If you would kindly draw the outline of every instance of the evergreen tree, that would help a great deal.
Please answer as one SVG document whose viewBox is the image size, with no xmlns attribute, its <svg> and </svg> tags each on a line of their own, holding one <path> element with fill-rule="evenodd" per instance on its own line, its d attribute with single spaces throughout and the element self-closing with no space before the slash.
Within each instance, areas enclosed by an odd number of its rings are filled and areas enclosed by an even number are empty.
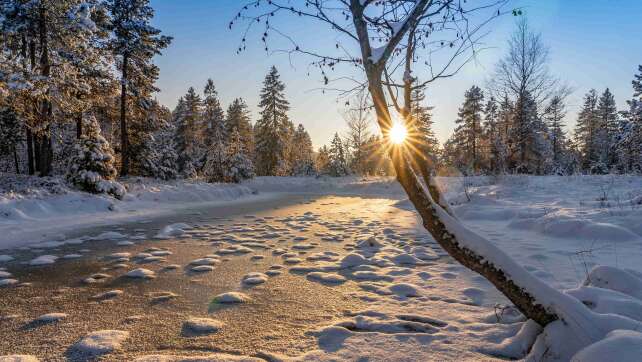
<svg viewBox="0 0 642 362">
<path fill-rule="evenodd" d="M 565 152 L 568 143 L 564 126 L 563 120 L 566 115 L 566 108 L 561 96 L 554 96 L 547 106 L 544 112 L 544 118 L 549 131 L 549 138 L 551 143 L 552 157 L 553 164 L 557 171 L 561 171 L 564 167 Z"/>
<path fill-rule="evenodd" d="M 479 146 L 481 142 L 482 134 L 481 124 L 483 107 L 482 103 L 484 98 L 482 90 L 478 86 L 473 86 L 465 92 L 465 97 L 463 105 L 459 108 L 458 119 L 454 122 L 458 125 L 455 131 L 457 140 L 460 145 L 465 147 L 467 156 L 465 162 L 469 169 L 474 173 L 478 172 L 481 166 L 480 157 Z"/>
<path fill-rule="evenodd" d="M 273 66 L 264 81 L 260 96 L 261 118 L 257 123 L 255 127 L 255 140 L 256 166 L 258 175 L 283 175 L 286 171 L 288 167 L 287 163 L 288 153 L 288 138 L 291 125 L 286 113 L 289 109 L 289 103 L 284 96 L 285 85 L 281 81 L 277 69 Z"/>
<path fill-rule="evenodd" d="M 175 127 L 170 123 L 164 122 L 163 126 L 153 135 L 149 135 L 142 156 L 142 162 L 143 174 L 152 177 L 164 180 L 176 179 L 178 176 L 178 163 L 177 165 L 178 156 L 176 152 L 174 143 Z"/>
<path fill-rule="evenodd" d="M 505 166 L 503 162 L 505 155 L 505 149 L 501 138 L 499 120 L 500 115 L 499 111 L 499 107 L 494 97 L 490 97 L 484 108 L 484 129 L 485 149 L 488 149 L 489 170 L 494 173 L 505 170 Z"/>
<path fill-rule="evenodd" d="M 315 167 L 319 173 L 324 174 L 328 173 L 328 166 L 330 161 L 329 156 L 329 151 L 327 147 L 328 146 L 322 145 L 324 146 L 320 147 L 315 159 Z"/>
<path fill-rule="evenodd" d="M 431 112 L 433 107 L 423 105 L 425 98 L 425 94 L 422 88 L 416 87 L 411 94 L 411 132 L 410 142 L 414 143 L 414 147 L 420 152 L 421 156 L 425 161 L 428 168 L 434 168 L 437 160 L 436 156 L 438 152 L 439 143 L 433 130 L 433 122 Z"/>
<path fill-rule="evenodd" d="M 299 124 L 293 136 L 291 144 L 292 144 L 293 155 L 292 164 L 292 174 L 296 176 L 309 176 L 315 174 L 314 157 L 311 138 L 302 124 Z"/>
<path fill-rule="evenodd" d="M 127 113 L 129 91 L 135 96 L 145 95 L 156 89 L 152 86 L 158 75 L 158 68 L 151 63 L 152 59 L 155 55 L 161 54 L 161 50 L 167 47 L 171 43 L 172 37 L 160 35 L 161 31 L 151 26 L 150 22 L 154 15 L 154 11 L 147 0 L 107 0 L 107 6 L 112 16 L 111 23 L 114 36 L 111 46 L 115 54 L 120 57 L 121 85 L 120 113 L 122 166 L 121 167 L 121 174 L 126 175 L 129 171 L 130 156 L 129 151 L 129 134 Z"/>
<path fill-rule="evenodd" d="M 639 74 L 636 74 L 632 83 L 634 91 L 632 100 L 627 101 L 629 108 L 626 112 L 623 112 L 623 118 L 620 122 L 619 132 L 615 144 L 616 152 L 618 156 L 618 166 L 624 172 L 642 172 L 642 64 L 638 68 Z"/>
<path fill-rule="evenodd" d="M 255 174 L 253 162 L 245 150 L 245 146 L 240 133 L 235 127 L 231 134 L 224 174 L 226 182 L 233 182 L 237 183 L 243 180 L 253 178 Z"/>
<path fill-rule="evenodd" d="M 335 177 L 344 176 L 348 174 L 348 170 L 345 150 L 344 147 L 343 142 L 336 132 L 331 142 L 330 148 L 328 152 L 328 156 L 329 160 L 327 168 L 330 175 Z"/>
<path fill-rule="evenodd" d="M 208 79 L 204 90 L 203 113 L 204 133 L 205 133 L 202 138 L 205 144 L 209 144 L 214 139 L 221 137 L 227 140 L 228 130 L 226 126 L 224 112 L 220 104 L 217 91 L 212 80 Z"/>
<path fill-rule="evenodd" d="M 238 132 L 245 151 L 248 155 L 252 155 L 254 152 L 254 138 L 253 129 L 251 123 L 250 112 L 246 103 L 242 98 L 237 98 L 229 105 L 227 112 L 226 125 L 228 134 L 232 134 L 235 128 Z"/>
<path fill-rule="evenodd" d="M 190 87 L 187 93 L 178 104 L 174 112 L 176 127 L 176 145 L 178 156 L 179 171 L 185 177 L 195 177 L 196 170 L 199 166 L 200 157 L 198 145 L 202 134 L 199 129 L 202 117 L 202 100 L 193 87 Z"/>
<path fill-rule="evenodd" d="M 585 95 L 582 108 L 579 112 L 574 135 L 575 141 L 581 157 L 581 164 L 583 169 L 588 170 L 594 167 L 596 171 L 604 172 L 605 165 L 600 165 L 600 153 L 599 130 L 599 117 L 597 112 L 598 96 L 596 90 L 592 89 Z"/>
<path fill-rule="evenodd" d="M 75 155 L 70 160 L 67 178 L 72 184 L 85 191 L 95 193 L 105 193 L 110 194 L 117 198 L 122 198 L 126 192 L 124 187 L 115 180 L 117 172 L 114 166 L 114 160 L 113 151 L 107 141 L 102 137 L 100 128 L 95 118 L 91 117 L 87 121 L 84 128 L 87 129 L 77 142 Z"/>
<path fill-rule="evenodd" d="M 618 123 L 618 117 L 616 104 L 614 96 L 607 87 L 606 89 L 599 98 L 597 108 L 596 110 L 598 119 L 598 143 L 600 150 L 600 161 L 606 165 L 606 167 L 610 169 L 616 162 L 617 157 L 614 146 L 614 141 L 617 136 L 619 126 Z"/>
<path fill-rule="evenodd" d="M 542 173 L 546 162 L 545 157 L 550 151 L 550 147 L 546 135 L 546 127 L 539 117 L 535 99 L 530 96 L 530 93 L 526 92 L 523 96 L 518 98 L 514 108 L 511 137 L 514 139 L 514 145 L 513 156 L 511 160 L 513 169 L 519 173 Z"/>
</svg>

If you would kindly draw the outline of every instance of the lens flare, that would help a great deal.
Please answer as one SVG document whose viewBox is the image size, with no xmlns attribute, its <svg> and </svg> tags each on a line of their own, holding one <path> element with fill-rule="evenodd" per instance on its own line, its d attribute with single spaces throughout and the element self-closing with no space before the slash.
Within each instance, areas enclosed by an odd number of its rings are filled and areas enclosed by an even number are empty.
<svg viewBox="0 0 642 362">
<path fill-rule="evenodd" d="M 399 122 L 395 122 L 389 132 L 390 141 L 393 143 L 398 145 L 403 143 L 406 139 L 407 135 L 407 130 L 405 126 Z"/>
</svg>

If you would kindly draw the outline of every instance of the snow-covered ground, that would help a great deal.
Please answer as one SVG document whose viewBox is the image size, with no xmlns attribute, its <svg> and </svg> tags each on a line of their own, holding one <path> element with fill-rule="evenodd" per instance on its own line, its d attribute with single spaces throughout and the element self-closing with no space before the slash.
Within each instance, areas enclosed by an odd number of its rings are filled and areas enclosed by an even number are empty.
<svg viewBox="0 0 642 362">
<path fill-rule="evenodd" d="M 59 178 L 41 178 L 0 173 L 0 249 L 26 245 L 37 242 L 65 239 L 66 231 L 89 226 L 132 221 L 141 218 L 167 214 L 183 209 L 234 202 L 249 202 L 262 199 L 278 197 L 280 193 L 315 193 L 344 194 L 402 196 L 402 190 L 392 178 L 374 178 L 366 180 L 356 177 L 334 178 L 260 177 L 242 184 L 213 184 L 196 181 L 184 181 L 162 182 L 154 179 L 136 178 L 121 180 L 128 192 L 122 201 L 106 195 L 96 195 L 78 191 L 70 187 Z"/>
<path fill-rule="evenodd" d="M 484 236 L 538 278 L 587 305 L 593 314 L 582 313 L 568 314 L 583 320 L 555 321 L 544 330 L 523 318 L 486 280 L 451 260 L 425 231 L 399 186 L 392 179 L 260 178 L 235 186 L 192 183 L 159 184 L 129 180 L 130 196 L 122 201 L 76 193 L 70 190 L 42 192 L 59 186 L 27 188 L 4 194 L 3 206 L 13 214 L 23 205 L 56 205 L 69 213 L 58 220 L 53 208 L 25 207 L 27 217 L 8 217 L 0 222 L 0 235 L 15 235 L 40 222 L 60 223 L 68 228 L 78 224 L 63 221 L 81 218 L 83 211 L 67 210 L 61 200 L 86 198 L 112 203 L 115 211 L 96 209 L 88 217 L 98 219 L 113 213 L 124 219 L 161 212 L 169 213 L 179 207 L 221 202 L 251 202 L 261 197 L 277 198 L 287 192 L 327 196 L 275 214 L 267 211 L 253 215 L 237 215 L 224 223 L 204 217 L 207 221 L 171 224 L 156 230 L 139 229 L 136 236 L 114 230 L 81 239 L 110 241 L 126 252 L 110 254 L 105 274 L 97 273 L 83 279 L 90 286 L 106 283 L 102 294 L 92 290 L 91 295 L 114 293 L 110 274 L 139 278 L 151 286 L 175 277 L 165 271 L 185 267 L 187 278 L 197 272 L 199 284 L 206 280 L 219 288 L 216 281 L 230 276 L 229 265 L 243 261 L 244 269 L 233 278 L 240 288 L 220 291 L 222 300 L 233 299 L 241 304 L 279 310 L 277 303 L 292 303 L 300 309 L 310 308 L 308 296 L 282 291 L 310 282 L 320 286 L 307 292 L 332 300 L 325 287 L 352 301 L 343 307 L 340 319 L 331 313 L 321 322 L 307 327 L 306 336 L 315 340 L 301 355 L 266 347 L 249 354 L 262 360 L 359 360 L 360 356 L 376 361 L 478 360 L 509 359 L 594 361 L 637 361 L 642 349 L 642 254 L 642 177 L 622 176 L 440 178 L 439 183 L 458 218 L 469 228 Z M 224 313 L 190 314 L 178 328 L 233 338 L 239 322 L 233 306 Z M 139 356 L 129 341 L 142 337 L 129 329 L 107 324 L 79 340 L 76 349 L 94 343 L 110 345 L 108 353 L 125 348 L 130 356 Z M 60 253 L 60 240 L 53 239 L 31 246 L 32 259 L 18 260 L 29 268 L 55 267 L 67 259 L 87 258 L 89 251 Z M 10 288 L 24 282 L 12 263 L 7 270 L 0 269 L 0 277 Z M 65 311 L 61 328 L 68 319 L 85 324 L 72 311 L 43 309 L 34 319 Z M 189 252 L 184 243 L 194 243 L 194 248 L 213 247 L 213 251 L 175 259 L 179 254 Z M 189 289 L 165 291 L 162 297 L 191 299 Z M 596 329 L 577 335 L 571 333 L 578 324 Z M 179 360 L 173 357 L 146 357 L 140 360 Z M 280 346 L 281 338 L 270 334 L 267 338 Z M 279 300 L 268 293 L 286 293 Z M 219 354 L 209 360 L 229 360 Z M 125 295 L 139 292 L 132 288 L 124 290 Z M 290 276 L 302 279 L 291 285 Z M 262 321 L 271 317 L 258 312 Z M 15 236 L 15 242 L 31 241 Z M 120 284 L 116 298 L 123 295 Z"/>
</svg>

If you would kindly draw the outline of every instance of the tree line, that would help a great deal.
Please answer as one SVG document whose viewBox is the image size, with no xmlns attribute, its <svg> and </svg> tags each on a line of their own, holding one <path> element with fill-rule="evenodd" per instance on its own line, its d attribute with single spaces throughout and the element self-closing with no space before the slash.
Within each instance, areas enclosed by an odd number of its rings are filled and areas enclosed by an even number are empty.
<svg viewBox="0 0 642 362">
<path fill-rule="evenodd" d="M 607 88 L 600 94 L 593 88 L 585 95 L 573 132 L 569 135 L 566 129 L 565 118 L 567 113 L 566 96 L 571 92 L 549 73 L 547 66 L 548 50 L 542 43 L 540 35 L 529 30 L 527 22 L 524 18 L 518 24 L 515 32 L 509 42 L 509 52 L 499 63 L 486 92 L 474 85 L 464 93 L 464 101 L 459 110 L 455 131 L 445 143 L 440 156 L 442 164 L 453 167 L 466 174 L 526 173 L 531 174 L 569 174 L 580 173 L 603 174 L 612 172 L 621 173 L 638 173 L 642 171 L 642 115 L 640 104 L 642 93 L 642 65 L 633 81 L 633 99 L 627 102 L 630 109 L 618 111 L 613 93 Z"/>
</svg>

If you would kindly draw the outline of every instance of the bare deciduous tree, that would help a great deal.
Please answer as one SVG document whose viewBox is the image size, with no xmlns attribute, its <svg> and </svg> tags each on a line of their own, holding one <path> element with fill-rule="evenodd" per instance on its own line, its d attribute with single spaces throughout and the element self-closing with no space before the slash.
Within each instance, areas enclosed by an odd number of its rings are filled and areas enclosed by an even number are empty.
<svg viewBox="0 0 642 362">
<path fill-rule="evenodd" d="M 349 146 L 353 149 L 353 155 L 352 164 L 354 171 L 362 175 L 366 173 L 366 162 L 368 158 L 367 149 L 369 140 L 371 136 L 370 127 L 370 114 L 368 108 L 368 98 L 366 92 L 362 92 L 354 97 L 354 102 L 345 111 L 343 115 L 348 127 L 347 137 Z"/>
<path fill-rule="evenodd" d="M 272 19 L 280 13 L 316 20 L 328 25 L 343 40 L 358 46 L 358 55 L 351 55 L 344 43 L 337 42 L 336 48 L 339 55 L 321 54 L 319 49 L 307 49 L 290 37 L 283 35 L 293 44 L 288 53 L 301 53 L 314 57 L 313 65 L 319 67 L 327 85 L 329 71 L 342 64 L 350 64 L 361 69 L 365 78 L 363 84 L 369 91 L 378 124 L 385 138 L 389 139 L 393 121 L 391 107 L 397 110 L 406 126 L 410 129 L 406 116 L 411 113 L 411 94 L 414 87 L 422 87 L 436 80 L 455 74 L 477 51 L 482 28 L 492 19 L 502 14 L 504 0 L 484 2 L 474 1 L 475 5 L 453 0 L 345 0 L 267 1 L 256 0 L 247 4 L 232 22 L 247 21 L 246 34 L 257 24 L 265 26 L 262 40 L 266 43 L 270 33 L 284 34 L 273 26 L 277 21 Z M 531 275 L 488 241 L 466 229 L 450 212 L 431 175 L 425 167 L 421 167 L 418 153 L 402 144 L 389 147 L 397 178 L 421 217 L 424 226 L 444 249 L 460 263 L 485 277 L 528 317 L 543 325 L 558 319 L 564 308 L 551 301 L 566 297 Z M 422 56 L 432 76 L 422 83 L 413 85 L 412 67 Z M 244 35 L 239 51 L 245 48 L 246 36 Z M 437 58 L 442 60 L 438 66 L 433 61 Z"/>
</svg>

